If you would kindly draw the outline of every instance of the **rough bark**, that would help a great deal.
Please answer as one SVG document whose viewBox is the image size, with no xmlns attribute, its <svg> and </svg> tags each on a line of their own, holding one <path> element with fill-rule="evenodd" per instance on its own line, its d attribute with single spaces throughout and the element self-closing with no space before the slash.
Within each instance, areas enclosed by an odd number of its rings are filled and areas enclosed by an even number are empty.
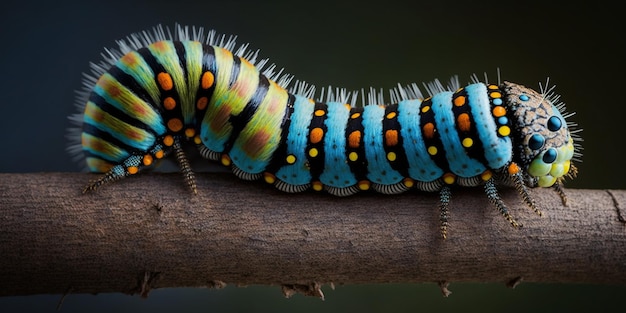
<svg viewBox="0 0 626 313">
<path fill-rule="evenodd" d="M 439 282 L 443 292 L 447 282 L 502 282 L 513 286 L 521 281 L 536 282 L 626 284 L 626 229 L 620 208 L 626 208 L 626 190 L 565 190 L 570 200 L 566 207 L 551 189 L 533 189 L 532 193 L 545 214 L 541 218 L 523 204 L 514 190 L 502 190 L 503 199 L 523 228 L 513 228 L 490 204 L 480 188 L 460 188 L 454 190 L 449 213 L 450 227 L 447 241 L 441 238 L 439 231 L 438 194 L 414 192 L 393 196 L 364 193 L 342 199 L 322 193 L 285 194 L 265 184 L 241 181 L 228 174 L 197 174 L 198 195 L 192 195 L 178 174 L 144 174 L 108 185 L 93 193 L 81 194 L 82 187 L 95 176 L 78 173 L 32 173 L 28 174 L 0 174 L 0 297 L 9 295 L 117 292 L 147 294 L 151 289 L 165 287 L 201 286 L 218 287 L 228 284 L 280 285 L 287 296 L 295 292 L 321 296 L 320 285 L 403 282 Z"/>
</svg>

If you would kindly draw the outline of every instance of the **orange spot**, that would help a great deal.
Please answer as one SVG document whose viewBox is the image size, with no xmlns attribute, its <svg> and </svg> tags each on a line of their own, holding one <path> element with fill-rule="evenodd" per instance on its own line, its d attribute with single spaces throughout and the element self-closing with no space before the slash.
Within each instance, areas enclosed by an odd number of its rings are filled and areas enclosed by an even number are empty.
<svg viewBox="0 0 626 313">
<path fill-rule="evenodd" d="M 167 122 L 167 126 L 171 131 L 176 132 L 180 131 L 183 127 L 182 121 L 180 119 L 176 118 L 172 118 Z"/>
<path fill-rule="evenodd" d="M 508 170 L 509 175 L 513 175 L 517 174 L 520 170 L 519 166 L 515 163 L 513 162 L 509 165 Z"/>
<path fill-rule="evenodd" d="M 349 104 L 344 104 L 347 109 L 350 110 L 352 109 L 352 106 Z"/>
<path fill-rule="evenodd" d="M 354 113 L 351 115 L 351 119 L 355 119 L 361 116 L 361 113 Z"/>
<path fill-rule="evenodd" d="M 487 181 L 492 178 L 493 175 L 491 171 L 487 170 L 481 174 L 481 178 L 483 181 Z"/>
<path fill-rule="evenodd" d="M 271 174 L 273 173 L 265 172 L 263 176 L 264 176 L 264 179 L 267 183 L 271 184 L 275 183 L 276 179 L 275 175 Z"/>
<path fill-rule="evenodd" d="M 423 106 L 421 109 L 421 112 L 424 113 L 428 112 L 430 110 L 430 106 L 426 105 L 427 106 Z"/>
<path fill-rule="evenodd" d="M 461 106 L 465 104 L 466 102 L 466 97 L 464 96 L 457 96 L 453 101 L 454 105 L 457 106 Z"/>
<path fill-rule="evenodd" d="M 506 109 L 504 107 L 500 106 L 495 106 L 492 111 L 493 115 L 496 117 L 500 117 L 505 115 L 506 113 Z"/>
<path fill-rule="evenodd" d="M 310 140 L 312 144 L 319 143 L 322 139 L 324 134 L 322 129 L 318 127 L 319 128 L 314 128 L 310 133 Z"/>
<path fill-rule="evenodd" d="M 320 109 L 321 110 L 317 110 L 314 112 L 315 116 L 321 116 L 325 115 L 325 111 Z"/>
<path fill-rule="evenodd" d="M 351 148 L 357 148 L 360 146 L 361 138 L 361 132 L 359 131 L 355 131 L 351 132 L 348 138 L 348 146 Z"/>
<path fill-rule="evenodd" d="M 488 86 L 488 89 L 495 90 L 499 89 L 498 88 L 498 87 L 499 86 L 495 85 L 492 84 Z"/>
<path fill-rule="evenodd" d="M 206 97 L 200 97 L 197 101 L 196 106 L 198 110 L 202 110 L 206 109 L 206 108 L 208 104 L 208 98 Z"/>
<path fill-rule="evenodd" d="M 396 130 L 387 130 L 385 133 L 385 142 L 387 146 L 394 146 L 398 144 L 398 131 Z"/>
<path fill-rule="evenodd" d="M 391 119 L 395 118 L 397 114 L 395 113 L 397 112 L 391 112 L 387 114 L 386 117 L 387 119 Z"/>
<path fill-rule="evenodd" d="M 447 184 L 454 184 L 455 180 L 456 180 L 456 176 L 454 174 L 450 173 L 447 173 L 443 175 L 443 181 Z"/>
<path fill-rule="evenodd" d="M 162 72 L 157 75 L 157 80 L 162 89 L 168 91 L 172 89 L 173 87 L 173 82 L 171 77 L 169 73 L 163 72 Z"/>
<path fill-rule="evenodd" d="M 171 110 L 175 108 L 176 106 L 176 101 L 171 97 L 166 97 L 163 101 L 164 108 L 167 110 Z"/>
<path fill-rule="evenodd" d="M 368 190 L 370 188 L 371 184 L 371 182 L 366 180 L 363 180 L 358 182 L 358 188 L 361 190 Z"/>
<path fill-rule="evenodd" d="M 312 189 L 316 191 L 320 191 L 323 190 L 323 184 L 319 181 L 315 181 L 310 185 L 312 185 Z"/>
<path fill-rule="evenodd" d="M 172 146 L 174 142 L 174 138 L 170 135 L 168 135 L 163 138 L 163 144 L 166 146 Z"/>
<path fill-rule="evenodd" d="M 231 161 L 230 157 L 226 154 L 223 154 L 221 157 L 221 163 L 225 166 L 229 166 L 231 165 Z"/>
<path fill-rule="evenodd" d="M 496 91 L 497 92 L 492 92 L 490 93 L 490 97 L 495 98 L 501 98 L 502 94 L 501 96 L 501 93 Z"/>
<path fill-rule="evenodd" d="M 410 178 L 406 178 L 403 181 L 403 183 L 406 187 L 410 188 L 414 186 L 414 180 Z"/>
<path fill-rule="evenodd" d="M 204 73 L 203 74 L 201 78 L 201 88 L 204 89 L 208 89 L 212 87 L 214 83 L 214 75 L 210 72 L 208 71 Z"/>
<path fill-rule="evenodd" d="M 461 113 L 457 118 L 457 125 L 460 131 L 466 132 L 470 130 L 471 125 L 470 118 L 468 113 Z"/>
<path fill-rule="evenodd" d="M 151 165 L 153 161 L 153 157 L 151 155 L 147 154 L 146 156 L 145 154 L 142 160 L 142 161 L 145 166 L 147 166 Z"/>
<path fill-rule="evenodd" d="M 434 136 L 435 128 L 433 123 L 429 122 L 424 125 L 423 128 L 424 137 L 428 139 L 432 139 Z"/>
<path fill-rule="evenodd" d="M 195 129 L 191 128 L 187 128 L 185 131 L 185 136 L 189 138 L 190 138 L 194 137 L 195 133 Z"/>
<path fill-rule="evenodd" d="M 121 60 L 122 62 L 130 66 L 132 66 L 136 64 L 137 63 L 137 59 L 135 55 L 133 53 L 129 53 L 125 55 L 121 58 Z"/>
<path fill-rule="evenodd" d="M 127 168 L 128 173 L 131 174 L 136 174 L 138 171 L 138 167 L 132 166 L 131 166 Z"/>
<path fill-rule="evenodd" d="M 193 139 L 194 143 L 199 145 L 200 143 L 201 145 L 202 141 L 199 135 L 196 135 Z"/>
<path fill-rule="evenodd" d="M 155 157 L 158 159 L 160 159 L 164 157 L 164 153 L 163 150 L 160 150 L 155 153 Z"/>
</svg>

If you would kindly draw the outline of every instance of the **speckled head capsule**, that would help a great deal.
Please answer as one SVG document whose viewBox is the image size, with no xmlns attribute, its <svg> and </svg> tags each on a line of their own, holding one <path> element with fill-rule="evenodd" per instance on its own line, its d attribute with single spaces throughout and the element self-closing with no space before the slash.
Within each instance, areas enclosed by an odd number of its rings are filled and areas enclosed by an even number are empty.
<svg viewBox="0 0 626 313">
<path fill-rule="evenodd" d="M 516 126 L 516 144 L 518 161 L 524 168 L 526 183 L 530 186 L 551 187 L 566 175 L 576 175 L 576 169 L 571 162 L 575 152 L 574 140 L 564 117 L 561 113 L 564 105 L 558 101 L 558 96 L 551 96 L 549 90 L 540 93 L 521 85 L 508 82 L 503 82 L 503 90 L 506 95 L 506 101 L 512 109 L 511 114 Z"/>
</svg>

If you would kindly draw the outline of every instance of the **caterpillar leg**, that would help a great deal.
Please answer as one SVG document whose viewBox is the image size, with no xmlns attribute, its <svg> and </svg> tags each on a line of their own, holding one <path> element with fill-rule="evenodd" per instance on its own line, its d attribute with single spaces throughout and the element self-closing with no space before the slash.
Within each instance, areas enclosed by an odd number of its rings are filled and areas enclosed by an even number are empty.
<svg viewBox="0 0 626 313">
<path fill-rule="evenodd" d="M 517 227 L 521 227 L 522 225 L 516 222 L 514 218 L 510 214 L 507 208 L 501 198 L 498 192 L 496 187 L 494 178 L 489 178 L 485 183 L 485 192 L 488 197 L 490 201 L 499 211 L 511 224 L 512 226 Z"/>
<path fill-rule="evenodd" d="M 172 147 L 173 149 L 186 183 L 193 193 L 197 195 L 197 190 L 196 186 L 195 177 L 188 160 L 181 146 L 179 138 L 175 138 Z"/>
<path fill-rule="evenodd" d="M 83 194 L 88 192 L 95 191 L 99 187 L 105 184 L 113 182 L 123 178 L 130 174 L 121 166 L 119 165 L 114 167 L 106 173 L 96 180 L 92 181 L 84 188 L 82 192 Z"/>
<path fill-rule="evenodd" d="M 562 204 L 566 206 L 567 204 L 567 196 L 564 191 L 562 187 L 563 187 L 561 183 L 557 181 L 558 182 L 553 185 L 553 188 L 557 194 L 558 194 L 562 201 Z"/>
<path fill-rule="evenodd" d="M 443 186 L 440 192 L 440 206 L 439 204 L 440 212 L 440 228 L 443 239 L 447 239 L 447 229 L 449 225 L 448 220 L 448 208 L 451 197 L 451 190 L 449 186 Z"/>
<path fill-rule="evenodd" d="M 531 196 L 524 182 L 522 174 L 518 171 L 511 171 L 511 167 L 517 168 L 517 164 L 513 163 L 509 166 L 509 172 L 510 178 L 514 184 L 516 189 L 524 201 L 534 212 L 540 216 L 544 215 L 541 210 L 537 208 L 534 200 Z"/>
</svg>

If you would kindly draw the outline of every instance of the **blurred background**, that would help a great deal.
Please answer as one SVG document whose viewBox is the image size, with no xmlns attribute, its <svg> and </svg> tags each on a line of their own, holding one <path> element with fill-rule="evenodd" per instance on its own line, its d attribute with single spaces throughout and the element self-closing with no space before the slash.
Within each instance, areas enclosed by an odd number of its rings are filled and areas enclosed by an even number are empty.
<svg viewBox="0 0 626 313">
<path fill-rule="evenodd" d="M 66 116 L 74 112 L 74 90 L 81 88 L 82 72 L 89 71 L 88 62 L 99 60 L 103 47 L 115 47 L 115 40 L 160 24 L 173 27 L 175 23 L 199 26 L 238 36 L 238 43 L 247 43 L 287 72 L 320 88 L 330 85 L 351 90 L 371 87 L 389 89 L 398 83 L 427 82 L 437 78 L 447 81 L 450 76 L 458 74 L 464 84 L 474 72 L 481 77 L 485 71 L 494 82 L 498 67 L 504 79 L 536 88 L 549 77 L 569 110 L 578 112 L 573 118 L 584 130 L 584 155 L 578 178 L 567 184 L 569 188 L 626 188 L 621 148 L 610 145 L 623 143 L 623 122 L 626 106 L 620 95 L 625 85 L 625 22 L 617 3 L 599 1 L 581 5 L 522 1 L 412 1 L 353 2 L 239 1 L 70 1 L 4 0 L 0 14 L 0 91 L 2 150 L 0 157 L 0 172 L 44 172 L 77 171 L 82 167 L 72 162 L 66 151 L 65 129 L 69 126 Z M 154 290 L 147 299 L 119 294 L 69 295 L 64 302 L 61 312 L 235 312 L 258 311 L 281 312 L 343 312 L 349 310 L 364 312 L 407 312 L 411 311 L 464 312 L 571 312 L 606 311 L 623 305 L 626 286 L 602 286 L 523 283 L 513 290 L 500 283 L 474 284 L 451 282 L 452 296 L 443 298 L 436 284 L 347 285 L 331 289 L 325 286 L 326 301 L 297 295 L 285 300 L 278 287 L 254 286 L 243 288 L 232 286 L 219 290 L 181 288 Z M 0 298 L 0 312 L 49 312 L 55 310 L 60 294 Z"/>
</svg>

